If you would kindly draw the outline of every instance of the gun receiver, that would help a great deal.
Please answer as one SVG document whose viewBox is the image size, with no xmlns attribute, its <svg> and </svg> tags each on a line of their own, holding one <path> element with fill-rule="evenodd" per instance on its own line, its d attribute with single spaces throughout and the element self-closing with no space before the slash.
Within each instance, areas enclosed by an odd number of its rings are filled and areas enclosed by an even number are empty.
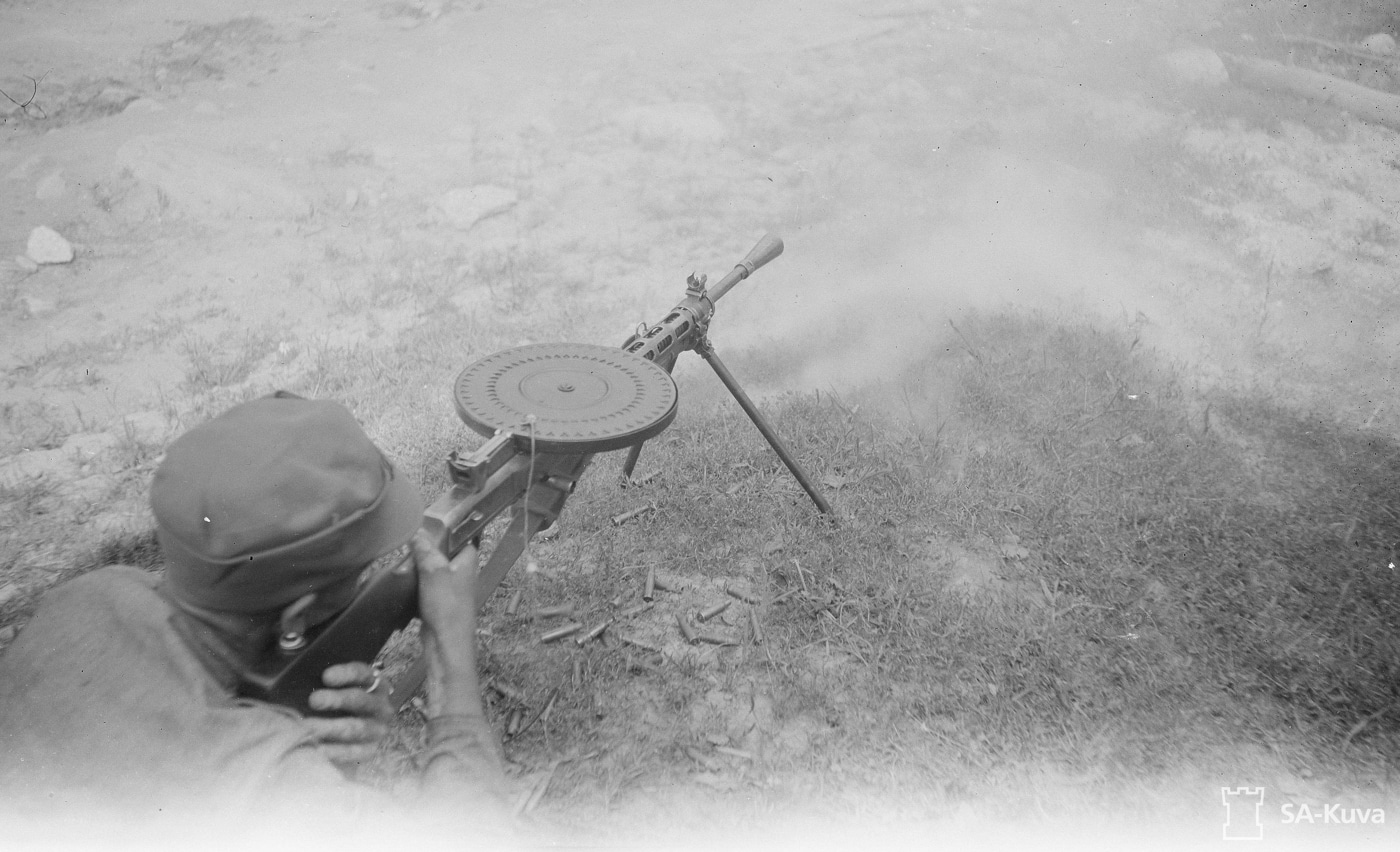
<svg viewBox="0 0 1400 852">
<path fill-rule="evenodd" d="M 686 297 L 655 326 L 643 326 L 623 344 L 623 350 L 671 368 L 680 353 L 696 349 L 699 342 L 705 339 L 714 310 L 714 303 L 735 285 L 781 254 L 784 248 L 782 241 L 771 234 L 765 236 L 713 289 L 705 290 L 706 276 L 693 273 L 688 277 Z"/>
<path fill-rule="evenodd" d="M 559 517 L 570 494 L 596 453 L 630 448 L 623 479 L 629 478 L 644 441 L 664 431 L 674 419 L 678 394 L 669 373 L 682 351 L 700 352 L 824 514 L 831 510 L 714 352 L 706 336 L 716 300 L 784 250 L 780 239 L 767 234 L 714 288 L 707 291 L 705 275 L 691 274 L 684 299 L 657 325 L 643 326 L 618 349 L 577 344 L 538 344 L 495 353 L 465 368 L 454 383 L 454 398 L 460 419 L 490 440 L 468 455 L 450 454 L 446 464 L 452 485 L 424 512 L 423 526 L 449 559 L 482 536 L 495 519 L 509 517 L 478 574 L 477 599 L 483 605 L 523 553 L 529 540 Z M 350 606 L 326 624 L 306 635 L 306 644 L 292 655 L 271 648 L 260 662 L 242 673 L 241 694 L 311 712 L 307 703 L 327 667 L 341 662 L 373 660 L 392 636 L 418 615 L 416 569 L 410 556 L 368 572 Z M 389 700 L 401 707 L 423 682 L 427 663 L 420 657 L 395 685 Z"/>
<path fill-rule="evenodd" d="M 784 247 L 782 241 L 772 235 L 765 235 L 740 263 L 711 289 L 706 289 L 706 276 L 693 273 L 688 277 L 686 297 L 656 326 L 639 328 L 623 345 L 624 350 L 660 364 L 668 371 L 672 370 L 679 353 L 695 350 L 703 357 L 823 515 L 831 518 L 831 507 L 794 458 L 790 455 L 767 419 L 752 401 L 714 350 L 706 335 L 716 301 L 753 272 L 781 254 Z M 642 448 L 642 442 L 632 445 L 623 467 L 622 476 L 624 484 L 629 482 Z"/>
</svg>

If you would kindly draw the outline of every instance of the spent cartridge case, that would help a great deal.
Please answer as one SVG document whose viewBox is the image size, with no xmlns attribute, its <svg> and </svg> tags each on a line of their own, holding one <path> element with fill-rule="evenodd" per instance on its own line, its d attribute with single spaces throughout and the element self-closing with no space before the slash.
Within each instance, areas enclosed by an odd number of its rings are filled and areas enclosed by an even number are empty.
<svg viewBox="0 0 1400 852">
<path fill-rule="evenodd" d="M 724 590 L 728 595 L 748 604 L 753 605 L 758 603 L 759 599 L 753 595 L 743 590 L 726 585 Z"/>
<path fill-rule="evenodd" d="M 625 644 L 630 645 L 644 651 L 655 654 L 662 653 L 662 649 L 653 644 L 647 642 L 632 636 L 622 636 L 621 641 Z"/>
<path fill-rule="evenodd" d="M 578 646 L 582 646 L 602 635 L 611 622 L 605 620 L 576 638 L 575 641 Z"/>
<path fill-rule="evenodd" d="M 698 611 L 696 615 L 697 620 L 703 623 L 717 616 L 729 608 L 731 601 L 724 601 L 722 602 Z"/>
<path fill-rule="evenodd" d="M 541 643 L 550 643 L 570 636 L 583 629 L 583 625 L 579 623 L 569 623 L 553 630 L 547 632 L 541 636 Z"/>
<path fill-rule="evenodd" d="M 644 486 L 658 477 L 663 472 L 660 468 L 640 477 L 634 477 L 626 481 L 626 484 L 632 487 L 637 487 Z"/>
<path fill-rule="evenodd" d="M 647 505 L 611 517 L 611 521 L 614 526 L 619 526 L 629 521 L 655 510 L 655 506 Z"/>
<path fill-rule="evenodd" d="M 651 602 L 654 598 L 654 594 L 656 586 L 656 582 L 655 567 L 648 568 L 643 595 L 644 601 Z"/>
<path fill-rule="evenodd" d="M 527 699 L 526 695 L 523 689 L 510 683 L 502 681 L 494 681 L 491 685 L 492 689 L 508 700 L 520 704 L 526 703 Z"/>
<path fill-rule="evenodd" d="M 534 619 L 543 619 L 569 616 L 573 614 L 576 606 L 572 603 L 563 604 L 536 608 L 533 614 Z"/>
<path fill-rule="evenodd" d="M 618 620 L 625 620 L 636 616 L 650 609 L 655 605 L 651 602 L 645 602 L 631 607 L 618 614 Z"/>
<path fill-rule="evenodd" d="M 675 618 L 681 633 L 686 642 L 693 645 L 697 642 L 697 638 L 695 630 L 690 626 L 683 615 L 677 614 Z"/>
</svg>

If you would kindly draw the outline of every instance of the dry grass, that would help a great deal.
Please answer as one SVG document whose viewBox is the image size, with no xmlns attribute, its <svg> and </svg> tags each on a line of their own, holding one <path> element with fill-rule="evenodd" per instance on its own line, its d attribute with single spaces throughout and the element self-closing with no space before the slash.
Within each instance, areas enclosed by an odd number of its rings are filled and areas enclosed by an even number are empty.
<svg viewBox="0 0 1400 852">
<path fill-rule="evenodd" d="M 839 802 L 854 791 L 880 790 L 881 806 L 949 814 L 960 802 L 998 797 L 1008 811 L 1025 815 L 1032 802 L 1002 795 L 1009 784 L 1030 785 L 1036 797 L 1066 793 L 1026 779 L 1047 770 L 1074 781 L 1075 801 L 1132 797 L 1153 780 L 1224 762 L 1243 749 L 1281 749 L 1311 765 L 1393 768 L 1396 752 L 1396 573 L 1387 567 L 1398 539 L 1394 445 L 1253 401 L 1219 397 L 1205 415 L 1185 399 L 1172 373 L 1120 337 L 1037 317 L 995 316 L 965 324 L 963 353 L 932 356 L 901 379 L 900 392 L 877 388 L 845 400 L 827 395 L 789 397 L 772 405 L 779 428 L 840 508 L 841 525 L 825 525 L 735 407 L 687 386 L 689 414 L 646 450 L 641 470 L 665 472 L 642 492 L 615 487 L 616 461 L 600 460 L 571 505 L 562 537 L 538 548 L 542 573 L 512 578 L 531 604 L 571 602 L 586 625 L 636 604 L 649 566 L 680 578 L 685 587 L 587 647 L 541 644 L 542 624 L 501 615 L 498 595 L 485 642 L 488 676 L 512 685 L 535 710 L 558 688 L 547 718 L 508 747 L 523 771 L 553 772 L 542 813 L 570 824 L 687 780 L 723 794 L 742 792 L 745 815 L 793 805 L 818 792 Z M 765 644 L 750 645 L 745 605 L 735 602 L 717 629 L 739 645 L 698 651 L 682 644 L 673 617 L 725 599 L 723 586 L 739 586 L 761 601 L 792 593 L 781 606 L 758 604 Z M 951 373 L 959 390 L 945 422 L 919 422 L 914 412 L 931 409 L 922 387 L 942 388 Z M 657 511 L 618 528 L 608 518 L 649 502 Z M 503 722 L 518 699 L 501 697 L 497 706 Z"/>
<path fill-rule="evenodd" d="M 1400 754 L 1395 551 L 1400 538 L 1400 448 L 1245 395 L 1188 400 L 1172 371 L 1123 337 L 1037 315 L 974 316 L 907 373 L 861 392 L 786 396 L 765 402 L 780 432 L 838 509 L 839 524 L 826 523 L 712 377 L 692 375 L 682 383 L 683 416 L 645 450 L 637 475 L 661 471 L 646 487 L 619 489 L 620 453 L 598 458 L 569 505 L 559 537 L 533 546 L 540 572 L 514 571 L 506 583 L 525 594 L 519 615 L 505 615 L 506 592 L 490 601 L 482 640 L 490 710 L 503 729 L 516 711 L 541 717 L 506 744 L 515 777 L 541 839 L 568 828 L 600 839 L 630 836 L 617 817 L 679 788 L 695 790 L 695 811 L 668 817 L 756 825 L 773 812 L 824 801 L 829 814 L 947 816 L 975 801 L 1020 816 L 1071 803 L 1150 801 L 1152 781 L 1204 766 L 1248 773 L 1231 755 L 1261 751 L 1336 771 L 1392 771 Z M 416 283 L 435 311 L 395 350 L 326 349 L 296 389 L 345 400 L 430 494 L 444 487 L 440 461 L 449 449 L 478 442 L 455 424 L 442 392 L 457 365 L 517 341 L 527 327 L 454 309 L 430 280 Z M 7 566 L 63 525 L 44 520 L 55 494 L 38 485 L 3 492 Z M 597 642 L 540 642 L 551 622 L 527 618 L 536 607 L 564 603 L 585 626 L 616 619 Z M 371 777 L 390 782 L 408 767 L 420 721 L 411 709 Z M 686 645 L 674 619 L 728 599 L 731 607 L 705 628 L 735 645 Z M 148 536 L 109 541 L 78 564 L 157 561 Z M 23 622 L 42 588 L 72 573 L 64 569 L 0 609 L 4 624 Z M 640 600 L 649 569 L 670 582 L 649 610 L 616 620 Z M 585 327 L 605 310 L 579 298 L 573 318 Z M 610 518 L 646 504 L 655 510 L 617 526 Z M 751 607 L 765 639 L 753 644 Z"/>
</svg>

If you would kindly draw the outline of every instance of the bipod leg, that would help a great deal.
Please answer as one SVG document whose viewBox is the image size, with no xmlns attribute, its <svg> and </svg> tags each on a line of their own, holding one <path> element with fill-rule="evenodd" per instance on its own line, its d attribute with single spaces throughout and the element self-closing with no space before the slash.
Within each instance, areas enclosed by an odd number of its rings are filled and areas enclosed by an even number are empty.
<svg viewBox="0 0 1400 852">
<path fill-rule="evenodd" d="M 624 487 L 628 485 L 645 442 L 643 441 L 630 446 L 621 474 L 621 483 Z M 676 360 L 673 358 L 665 363 L 660 364 L 668 373 L 672 371 Z"/>
<path fill-rule="evenodd" d="M 814 503 L 822 514 L 832 516 L 831 506 L 818 491 L 795 460 L 787 451 L 765 417 L 739 385 L 736 379 L 714 351 L 712 346 L 706 338 L 695 348 L 709 364 L 725 386 Z"/>
<path fill-rule="evenodd" d="M 621 477 L 623 486 L 628 484 L 645 442 L 643 441 L 631 446 L 623 466 Z"/>
</svg>

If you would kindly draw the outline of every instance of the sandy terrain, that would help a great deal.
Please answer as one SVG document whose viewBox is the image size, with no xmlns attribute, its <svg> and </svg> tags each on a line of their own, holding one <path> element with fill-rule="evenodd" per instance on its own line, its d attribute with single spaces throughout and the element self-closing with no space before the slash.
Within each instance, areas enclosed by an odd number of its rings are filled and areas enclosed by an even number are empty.
<svg viewBox="0 0 1400 852">
<path fill-rule="evenodd" d="M 149 455 L 131 463 L 123 448 L 155 446 L 237 398 L 287 385 L 314 390 L 325 365 L 409 345 L 429 314 L 452 309 L 462 314 L 461 362 L 444 365 L 438 423 L 451 422 L 447 383 L 472 357 L 529 340 L 614 343 L 676 302 L 690 269 L 721 273 L 767 230 L 786 239 L 786 255 L 726 299 L 713 336 L 722 350 L 767 357 L 753 390 L 841 387 L 868 381 L 917 354 L 964 310 L 1005 306 L 1094 314 L 1180 360 L 1195 382 L 1258 387 L 1353 426 L 1398 434 L 1400 148 L 1394 131 L 1230 81 L 1222 55 L 1278 55 L 1280 31 L 1359 40 L 1375 19 L 1252 13 L 1244 3 L 969 2 L 530 0 L 251 0 L 237 5 L 207 1 L 124 3 L 0 1 L 0 239 L 0 485 L 14 490 L 41 479 L 54 486 L 84 525 L 60 556 L 107 533 L 149 526 L 141 489 L 121 476 L 149 469 Z M 43 225 L 72 244 L 72 261 L 37 264 L 28 240 Z"/>
<path fill-rule="evenodd" d="M 790 9 L 713 1 L 683 13 L 638 3 L 251 3 L 235 18 L 220 4 L 144 4 L 119 27 L 91 4 L 7 4 L 4 91 L 27 108 L 5 103 L 0 220 L 7 456 L 44 448 L 66 434 L 111 432 L 142 411 L 180 421 L 200 358 L 248 346 L 247 378 L 262 385 L 299 374 L 313 346 L 388 345 L 412 330 L 422 305 L 394 293 L 408 276 L 452 276 L 460 304 L 526 312 L 564 339 L 607 342 L 671 302 L 689 268 L 720 269 L 766 229 L 787 239 L 787 257 L 717 328 L 718 343 L 783 346 L 806 364 L 800 381 L 817 386 L 875 377 L 901 350 L 967 304 L 1078 302 L 1118 323 L 1144 325 L 1152 341 L 1200 363 L 1202 374 L 1267 372 L 1358 422 L 1395 424 L 1383 398 L 1399 337 L 1389 279 L 1393 133 L 1257 98 L 1170 68 L 1165 58 L 1198 38 L 1246 48 L 1253 38 L 1210 2 L 1122 15 L 1024 3 L 879 5 L 831 1 Z M 472 290 L 479 265 L 528 265 L 554 286 L 589 290 L 616 307 L 609 326 L 564 328 L 543 290 L 509 300 Z M 75 261 L 34 271 L 21 259 L 32 228 L 51 225 L 77 247 Z M 152 414 L 137 420 L 143 430 L 179 427 Z M 1252 114 L 1222 115 L 1248 100 Z"/>
</svg>

